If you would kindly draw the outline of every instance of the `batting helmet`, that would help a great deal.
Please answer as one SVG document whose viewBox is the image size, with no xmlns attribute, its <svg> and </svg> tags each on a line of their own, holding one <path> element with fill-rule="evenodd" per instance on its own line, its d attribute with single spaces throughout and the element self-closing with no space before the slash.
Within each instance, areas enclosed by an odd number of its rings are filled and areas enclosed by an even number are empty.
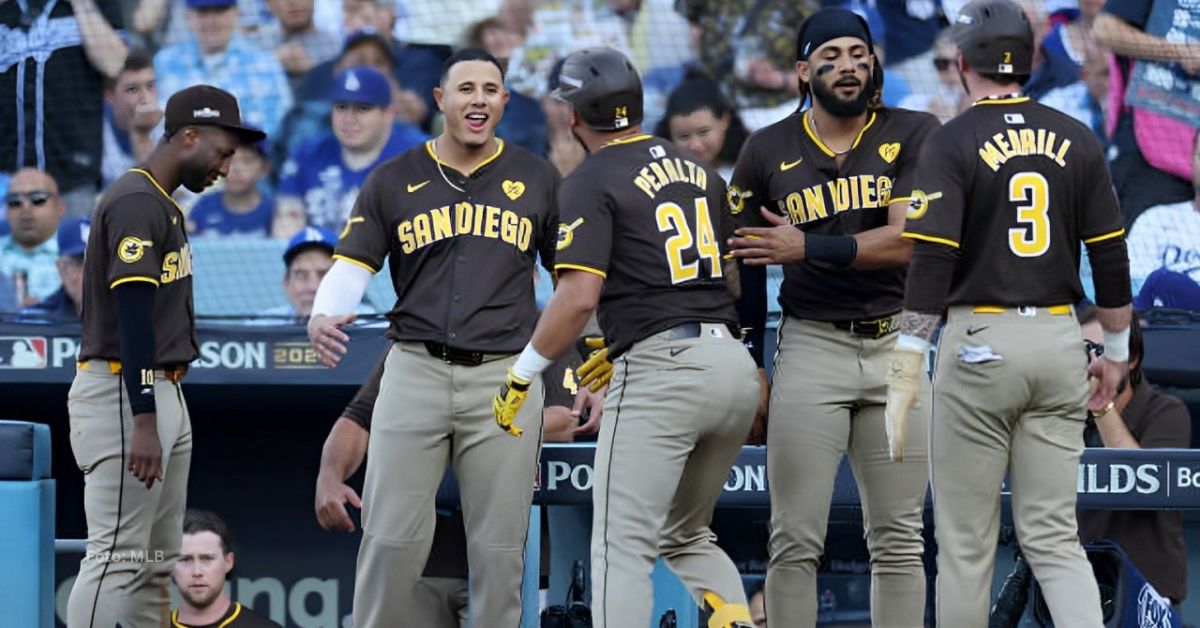
<svg viewBox="0 0 1200 628">
<path fill-rule="evenodd" d="M 615 131 L 640 123 L 643 118 L 643 91 L 640 75 L 629 60 L 622 54 L 614 49 L 603 47 L 592 47 L 573 52 L 564 59 L 559 76 L 559 85 L 550 95 L 572 105 L 587 126 L 598 131 Z"/>
<path fill-rule="evenodd" d="M 1003 77 L 1021 79 L 1030 76 L 1034 51 L 1034 35 L 1028 17 L 1022 8 L 1010 0 L 974 0 L 961 9 L 955 23 L 951 25 L 950 32 L 968 63 L 981 75 L 998 78 Z"/>
</svg>

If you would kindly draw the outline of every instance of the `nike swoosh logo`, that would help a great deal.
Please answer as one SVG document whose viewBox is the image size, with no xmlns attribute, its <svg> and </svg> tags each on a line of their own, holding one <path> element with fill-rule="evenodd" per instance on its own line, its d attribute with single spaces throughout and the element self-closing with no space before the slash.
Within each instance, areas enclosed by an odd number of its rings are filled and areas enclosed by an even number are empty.
<svg viewBox="0 0 1200 628">
<path fill-rule="evenodd" d="M 687 350 L 691 347 L 689 345 L 684 347 L 671 348 L 669 351 L 670 357 L 674 357 Z"/>
<path fill-rule="evenodd" d="M 966 335 L 971 336 L 988 328 L 988 325 L 977 327 L 969 327 L 966 332 Z"/>
<path fill-rule="evenodd" d="M 408 193 L 413 193 L 427 185 L 431 181 L 426 180 L 422 182 L 417 184 L 408 184 L 407 189 Z"/>
<path fill-rule="evenodd" d="M 793 168 L 802 162 L 802 157 L 792 162 L 781 162 L 780 167 L 781 172 L 785 172 Z"/>
</svg>

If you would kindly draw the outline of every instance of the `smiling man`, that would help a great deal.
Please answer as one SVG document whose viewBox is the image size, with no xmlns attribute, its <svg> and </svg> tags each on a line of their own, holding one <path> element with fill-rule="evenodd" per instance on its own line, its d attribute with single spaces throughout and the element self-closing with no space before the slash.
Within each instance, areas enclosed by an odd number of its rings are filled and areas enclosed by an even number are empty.
<svg viewBox="0 0 1200 628">
<path fill-rule="evenodd" d="M 813 104 L 750 137 L 734 169 L 729 197 L 740 236 L 731 240 L 734 253 L 750 270 L 780 263 L 785 278 L 779 298 L 784 312 L 767 413 L 768 471 L 772 510 L 770 556 L 766 586 L 767 615 L 797 625 L 812 625 L 817 619 L 816 573 L 824 547 L 831 493 L 841 459 L 848 455 L 862 495 L 866 532 L 872 567 L 872 619 L 875 625 L 922 626 L 925 595 L 921 514 L 927 482 L 925 444 L 927 404 L 920 404 L 907 434 L 908 450 L 893 453 L 904 462 L 890 462 L 885 417 L 886 368 L 900 309 L 911 246 L 900 235 L 909 201 L 891 194 L 892 189 L 911 190 L 919 146 L 939 125 L 932 115 L 880 106 L 883 78 L 866 21 L 846 9 L 825 9 L 810 16 L 799 30 L 796 67 L 805 96 L 811 91 Z M 766 311 L 765 288 L 743 292 L 758 298 L 740 309 L 755 314 L 741 324 L 753 328 L 752 346 L 761 348 Z M 765 274 L 747 272 L 742 282 L 765 281 Z"/>
<path fill-rule="evenodd" d="M 531 401 L 506 433 L 496 428 L 489 401 L 534 329 L 537 312 L 531 272 L 539 255 L 543 266 L 552 267 L 558 218 L 555 200 L 560 178 L 549 163 L 493 135 L 508 100 L 501 64 L 484 50 L 464 49 L 447 59 L 434 96 L 446 120 L 443 134 L 378 167 L 366 181 L 336 248 L 335 263 L 320 284 L 307 331 L 322 364 L 334 367 L 346 351 L 347 335 L 339 329 L 351 322 L 371 275 L 381 270 L 386 256 L 398 299 L 389 317 L 391 346 L 373 415 L 363 496 L 363 535 L 356 572 L 353 624 L 359 628 L 393 626 L 415 604 L 414 593 L 434 535 L 434 498 L 448 461 L 454 465 L 464 510 L 471 581 L 470 602 L 472 626 L 514 628 L 520 623 L 524 550 L 542 420 L 541 380 L 528 386 Z"/>
<path fill-rule="evenodd" d="M 281 628 L 278 624 L 239 603 L 231 600 L 225 589 L 226 577 L 235 565 L 235 556 L 232 550 L 229 529 L 223 520 L 213 513 L 205 511 L 189 510 L 186 514 L 183 525 L 182 548 L 173 572 L 173 578 L 182 598 L 180 606 L 171 613 L 172 626 L 178 628 Z"/>
</svg>

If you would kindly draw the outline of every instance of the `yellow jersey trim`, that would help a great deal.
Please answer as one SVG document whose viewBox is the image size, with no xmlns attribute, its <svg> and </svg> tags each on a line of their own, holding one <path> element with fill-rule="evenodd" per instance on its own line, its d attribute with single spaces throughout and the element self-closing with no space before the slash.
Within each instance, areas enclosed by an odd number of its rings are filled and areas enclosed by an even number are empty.
<svg viewBox="0 0 1200 628">
<path fill-rule="evenodd" d="M 132 276 L 113 281 L 110 285 L 110 289 L 111 289 L 123 284 L 135 282 L 144 282 L 153 284 L 156 288 L 160 286 L 159 280 L 153 278 L 140 276 Z"/>
<path fill-rule="evenodd" d="M 374 274 L 378 272 L 378 269 L 372 268 L 369 264 L 347 256 L 338 254 L 334 254 L 331 259 L 338 260 L 342 260 L 365 269 Z"/>
<path fill-rule="evenodd" d="M 218 628 L 224 628 L 234 621 L 240 614 L 242 609 L 240 602 L 234 602 L 234 612 L 230 616 L 230 617 L 223 621 L 218 625 Z"/>
<path fill-rule="evenodd" d="M 974 102 L 972 106 L 979 105 L 991 105 L 1014 104 L 1027 102 L 1031 99 L 1027 96 L 1014 96 L 1016 97 L 998 98 L 985 98 Z"/>
<path fill-rule="evenodd" d="M 606 279 L 606 272 L 586 266 L 573 264 L 562 263 L 560 264 L 555 264 L 555 269 L 556 273 L 560 270 L 578 270 L 594 274 Z"/>
<path fill-rule="evenodd" d="M 889 208 L 893 203 L 911 203 L 912 199 L 911 197 L 894 197 L 889 199 L 888 204 Z"/>
<path fill-rule="evenodd" d="M 960 244 L 952 240 L 938 237 L 925 235 L 906 231 L 901 234 L 902 237 L 933 243 L 941 244 L 953 247 L 954 248 L 960 248 Z"/>
<path fill-rule="evenodd" d="M 1127 232 L 1123 227 L 1121 229 L 1083 240 L 1084 244 L 1091 244 L 1123 236 Z"/>
<path fill-rule="evenodd" d="M 139 173 L 145 176 L 162 195 L 170 201 L 181 214 L 186 215 L 186 214 L 172 196 L 166 192 L 149 171 L 139 168 L 131 168 L 130 171 Z"/>
<path fill-rule="evenodd" d="M 649 134 L 639 134 L 633 136 L 618 138 L 610 141 L 605 144 L 606 146 L 613 145 L 618 145 L 634 143 L 654 138 Z"/>
<path fill-rule="evenodd" d="M 464 174 L 470 175 L 491 162 L 498 158 L 503 151 L 505 145 L 504 140 L 495 137 L 497 144 L 497 148 L 495 152 Z M 449 168 L 454 168 L 451 165 L 441 160 L 436 154 L 434 147 L 434 143 L 437 139 L 430 139 L 425 144 L 427 153 L 436 163 Z"/>
<path fill-rule="evenodd" d="M 178 609 L 174 609 L 171 613 L 171 623 L 174 628 L 188 628 L 178 622 Z"/>
<path fill-rule="evenodd" d="M 832 158 L 836 158 L 837 154 L 825 145 L 821 139 L 816 134 L 810 126 L 809 119 L 810 114 L 802 115 L 802 121 L 804 129 L 806 133 L 814 143 L 823 153 Z M 858 146 L 867 130 L 876 122 L 877 115 L 875 111 L 871 111 L 866 123 L 860 131 L 851 146 L 851 151 Z"/>
</svg>

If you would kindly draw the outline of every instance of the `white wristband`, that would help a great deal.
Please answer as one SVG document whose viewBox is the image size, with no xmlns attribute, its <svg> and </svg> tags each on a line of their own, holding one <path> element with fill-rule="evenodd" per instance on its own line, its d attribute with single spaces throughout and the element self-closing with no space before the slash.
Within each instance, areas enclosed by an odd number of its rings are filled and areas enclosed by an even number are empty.
<svg viewBox="0 0 1200 628">
<path fill-rule="evenodd" d="M 897 339 L 896 344 L 896 349 L 924 353 L 928 351 L 931 347 L 931 343 L 923 338 L 906 334 L 900 334 Z"/>
<path fill-rule="evenodd" d="M 1103 331 L 1104 347 L 1104 356 L 1114 362 L 1127 362 L 1129 359 L 1129 348 L 1130 330 L 1128 327 L 1122 331 L 1116 332 Z"/>
<path fill-rule="evenodd" d="M 512 368 L 513 374 L 517 377 L 526 381 L 530 381 L 536 376 L 540 374 L 551 365 L 552 360 L 543 356 L 534 349 L 531 341 L 524 349 L 516 362 Z"/>
</svg>

